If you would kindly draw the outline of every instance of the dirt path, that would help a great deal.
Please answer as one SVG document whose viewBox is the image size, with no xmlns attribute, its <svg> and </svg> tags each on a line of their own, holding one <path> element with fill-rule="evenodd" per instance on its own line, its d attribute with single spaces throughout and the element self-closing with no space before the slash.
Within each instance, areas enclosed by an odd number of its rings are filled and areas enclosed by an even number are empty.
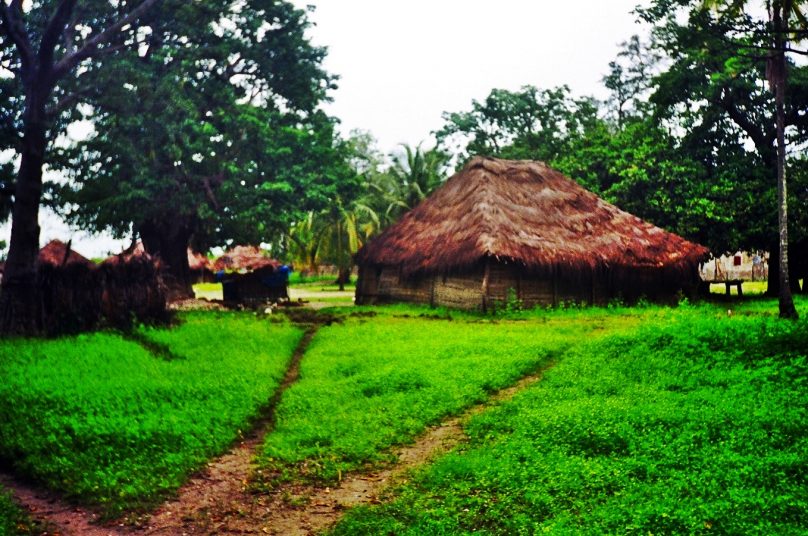
<svg viewBox="0 0 808 536">
<path fill-rule="evenodd" d="M 316 332 L 316 327 L 308 327 L 294 352 L 282 382 L 264 411 L 264 415 L 249 435 L 228 453 L 210 463 L 200 474 L 193 477 L 180 491 L 177 499 L 164 504 L 150 518 L 146 527 L 131 527 L 121 523 L 102 526 L 97 523 L 98 515 L 90 510 L 77 507 L 66 502 L 57 494 L 32 487 L 8 475 L 0 474 L 0 483 L 13 494 L 16 500 L 33 518 L 41 521 L 46 527 L 45 534 L 64 536 L 107 536 L 128 535 L 143 531 L 158 534 L 182 534 L 188 519 L 205 520 L 201 533 L 215 532 L 220 523 L 214 516 L 205 516 L 209 512 L 220 512 L 220 516 L 238 515 L 239 505 L 233 501 L 242 500 L 245 495 L 243 488 L 253 469 L 252 462 L 255 450 L 261 443 L 265 434 L 274 426 L 275 411 L 284 390 L 297 380 L 299 373 L 299 365 L 308 345 Z M 227 500 L 231 500 L 232 511 L 228 507 Z"/>
<path fill-rule="evenodd" d="M 247 437 L 225 455 L 211 462 L 179 491 L 176 499 L 165 503 L 138 526 L 111 525 L 99 526 L 92 512 L 66 504 L 53 493 L 38 491 L 0 474 L 0 481 L 34 517 L 47 523 L 47 534 L 69 536 L 147 535 L 246 534 L 306 535 L 317 534 L 338 521 L 346 509 L 361 504 L 372 504 L 380 502 L 386 489 L 406 478 L 409 471 L 452 449 L 466 439 L 462 425 L 474 415 L 492 406 L 508 400 L 518 392 L 540 380 L 545 370 L 525 377 L 512 386 L 498 391 L 485 401 L 470 408 L 461 414 L 429 429 L 412 444 L 395 449 L 397 464 L 379 471 L 349 474 L 334 488 L 298 484 L 282 486 L 268 494 L 252 493 L 249 487 L 249 479 L 256 467 L 253 463 L 256 450 L 274 426 L 274 412 L 284 390 L 298 379 L 300 361 L 317 328 L 309 327 L 298 346 L 282 383 L 268 405 L 265 416 Z"/>
<path fill-rule="evenodd" d="M 97 515 L 90 511 L 67 503 L 56 493 L 36 488 L 19 481 L 6 474 L 0 474 L 0 484 L 7 490 L 11 492 L 14 498 L 31 517 L 43 524 L 43 534 L 66 536 L 116 536 L 123 533 L 121 527 L 115 526 L 105 527 L 97 524 Z"/>
<path fill-rule="evenodd" d="M 246 489 L 249 477 L 256 467 L 253 463 L 256 450 L 262 443 L 264 436 L 271 431 L 275 423 L 275 411 L 284 391 L 298 379 L 301 359 L 318 328 L 309 326 L 295 351 L 282 383 L 269 403 L 264 419 L 235 447 L 225 455 L 211 462 L 201 474 L 194 477 L 180 490 L 177 498 L 162 505 L 140 529 L 148 534 L 202 534 L 231 533 L 229 523 L 232 518 L 242 517 L 252 499 Z"/>
<path fill-rule="evenodd" d="M 509 400 L 518 392 L 540 380 L 544 371 L 523 378 L 512 386 L 497 392 L 484 402 L 474 406 L 460 415 L 429 429 L 412 444 L 395 449 L 398 459 L 396 464 L 380 471 L 349 474 L 334 488 L 299 484 L 282 486 L 269 494 L 251 494 L 247 488 L 247 477 L 252 469 L 250 464 L 252 451 L 247 452 L 237 449 L 240 454 L 232 473 L 222 472 L 219 461 L 213 465 L 208 480 L 192 484 L 201 493 L 197 498 L 191 493 L 181 495 L 191 502 L 185 508 L 168 505 L 149 522 L 145 530 L 147 534 L 264 534 L 300 536 L 317 534 L 337 522 L 347 508 L 363 504 L 381 503 L 385 489 L 403 480 L 409 471 L 452 449 L 466 439 L 462 425 L 472 416 L 496 404 Z"/>
</svg>

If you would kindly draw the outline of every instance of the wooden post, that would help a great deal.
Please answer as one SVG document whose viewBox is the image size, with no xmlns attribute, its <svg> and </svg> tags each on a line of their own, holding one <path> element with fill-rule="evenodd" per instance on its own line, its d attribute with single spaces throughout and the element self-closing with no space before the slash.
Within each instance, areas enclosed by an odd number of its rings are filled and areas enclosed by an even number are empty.
<svg viewBox="0 0 808 536">
<path fill-rule="evenodd" d="M 486 257 L 484 270 L 484 274 L 482 284 L 482 309 L 484 313 L 487 312 L 487 305 L 489 294 L 490 272 L 490 258 Z"/>
</svg>

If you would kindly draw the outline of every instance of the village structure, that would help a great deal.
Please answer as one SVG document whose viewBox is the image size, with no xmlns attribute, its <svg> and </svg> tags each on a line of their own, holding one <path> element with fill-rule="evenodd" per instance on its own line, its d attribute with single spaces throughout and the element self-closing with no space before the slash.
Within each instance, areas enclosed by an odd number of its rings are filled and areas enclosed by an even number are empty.
<svg viewBox="0 0 808 536">
<path fill-rule="evenodd" d="M 680 293 L 695 294 L 699 285 L 699 265 L 707 256 L 709 250 L 657 227 L 615 207 L 543 163 L 476 157 L 427 199 L 358 252 L 359 276 L 355 298 L 358 304 L 404 301 L 462 308 L 486 310 L 507 299 L 510 288 L 525 306 L 558 305 L 567 302 L 603 304 L 615 299 L 634 301 L 642 297 L 659 301 L 675 300 Z"/>
</svg>

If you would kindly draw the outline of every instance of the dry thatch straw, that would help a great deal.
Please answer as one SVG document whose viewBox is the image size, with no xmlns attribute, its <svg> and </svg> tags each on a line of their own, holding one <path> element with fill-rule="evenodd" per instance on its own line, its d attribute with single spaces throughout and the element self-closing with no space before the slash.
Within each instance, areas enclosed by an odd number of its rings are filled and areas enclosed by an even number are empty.
<svg viewBox="0 0 808 536">
<path fill-rule="evenodd" d="M 70 264 L 80 264 L 89 267 L 95 265 L 92 261 L 73 250 L 70 243 L 66 244 L 59 240 L 52 240 L 47 245 L 40 249 L 38 256 L 38 262 L 41 264 L 48 264 L 56 266 L 60 266 Z"/>
<path fill-rule="evenodd" d="M 267 257 L 260 248 L 253 246 L 237 246 L 226 252 L 214 262 L 213 268 L 217 271 L 221 270 L 238 271 L 253 271 L 268 267 L 275 269 L 281 266 L 281 262 Z"/>
<path fill-rule="evenodd" d="M 210 270 L 212 262 L 204 255 L 200 253 L 194 252 L 192 249 L 188 248 L 187 253 L 188 261 L 189 265 L 189 269 L 193 271 L 197 271 Z"/>
<path fill-rule="evenodd" d="M 642 269 L 688 272 L 708 253 L 707 249 L 657 227 L 606 202 L 560 173 L 537 161 L 516 161 L 476 157 L 427 199 L 359 251 L 357 261 L 360 265 L 395 266 L 406 276 L 422 273 L 441 273 L 462 271 L 477 265 L 485 258 L 522 265 L 528 271 L 543 272 L 552 268 L 563 271 L 579 271 Z"/>
</svg>

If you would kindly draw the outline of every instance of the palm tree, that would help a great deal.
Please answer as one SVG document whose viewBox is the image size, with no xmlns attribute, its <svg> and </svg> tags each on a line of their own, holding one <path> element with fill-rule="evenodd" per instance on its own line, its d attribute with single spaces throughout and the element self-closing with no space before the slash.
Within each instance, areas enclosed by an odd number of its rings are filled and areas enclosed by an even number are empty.
<svg viewBox="0 0 808 536">
<path fill-rule="evenodd" d="M 422 151 L 420 144 L 414 148 L 403 144 L 404 152 L 392 155 L 393 164 L 388 172 L 393 182 L 390 202 L 387 212 L 392 219 L 404 212 L 413 208 L 431 194 L 445 179 L 445 169 L 449 160 L 448 155 L 437 149 Z"/>
</svg>

